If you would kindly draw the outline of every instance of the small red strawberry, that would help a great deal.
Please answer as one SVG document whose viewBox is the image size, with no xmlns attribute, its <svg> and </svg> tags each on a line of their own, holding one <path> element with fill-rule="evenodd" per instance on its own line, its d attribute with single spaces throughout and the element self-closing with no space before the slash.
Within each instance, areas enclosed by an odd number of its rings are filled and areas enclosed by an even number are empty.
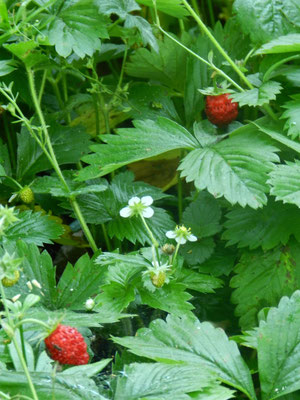
<svg viewBox="0 0 300 400">
<path fill-rule="evenodd" d="M 68 326 L 59 324 L 57 327 L 44 341 L 50 356 L 53 360 L 57 361 L 61 364 L 75 365 L 79 365 L 88 364 L 89 356 L 87 352 L 87 346 L 82 335 L 75 328 Z"/>
<path fill-rule="evenodd" d="M 228 124 L 237 118 L 238 114 L 238 103 L 234 102 L 229 98 L 227 93 L 215 96 L 207 96 L 206 99 L 205 111 L 209 121 L 216 125 L 224 125 Z"/>
</svg>

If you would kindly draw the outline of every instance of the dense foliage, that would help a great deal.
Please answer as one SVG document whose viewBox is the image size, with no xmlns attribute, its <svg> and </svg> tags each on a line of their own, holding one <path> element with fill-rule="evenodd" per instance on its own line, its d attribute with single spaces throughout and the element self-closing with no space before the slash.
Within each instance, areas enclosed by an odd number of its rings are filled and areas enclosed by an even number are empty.
<svg viewBox="0 0 300 400">
<path fill-rule="evenodd" d="M 300 55 L 300 9 L 298 0 L 28 0 L 0 0 L 0 291 L 1 297 L 0 362 L 0 399 L 69 400 L 171 400 L 281 399 L 300 400 L 300 179 Z"/>
</svg>

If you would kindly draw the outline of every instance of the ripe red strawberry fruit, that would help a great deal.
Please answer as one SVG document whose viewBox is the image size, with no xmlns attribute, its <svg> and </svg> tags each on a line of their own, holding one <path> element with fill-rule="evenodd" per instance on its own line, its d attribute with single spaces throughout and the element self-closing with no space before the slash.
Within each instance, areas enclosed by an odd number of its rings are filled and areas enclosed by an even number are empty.
<svg viewBox="0 0 300 400">
<path fill-rule="evenodd" d="M 223 94 L 215 96 L 207 96 L 206 99 L 205 111 L 209 121 L 216 125 L 224 125 L 228 124 L 237 118 L 238 114 L 238 103 L 232 101 L 228 96 L 228 94 Z"/>
<path fill-rule="evenodd" d="M 75 328 L 68 326 L 59 324 L 57 327 L 44 341 L 50 356 L 53 360 L 57 361 L 61 364 L 75 365 L 79 365 L 88 364 L 89 356 L 87 352 L 87 346 L 82 335 Z"/>
</svg>

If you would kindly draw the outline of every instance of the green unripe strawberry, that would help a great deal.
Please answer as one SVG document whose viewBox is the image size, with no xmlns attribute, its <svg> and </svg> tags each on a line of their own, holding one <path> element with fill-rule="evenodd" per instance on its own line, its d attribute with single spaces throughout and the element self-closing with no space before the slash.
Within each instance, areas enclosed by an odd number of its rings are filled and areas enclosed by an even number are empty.
<svg viewBox="0 0 300 400">
<path fill-rule="evenodd" d="M 166 280 L 166 273 L 164 271 L 160 271 L 157 273 L 151 273 L 150 277 L 153 285 L 157 287 L 157 288 L 161 288 L 164 284 Z"/>
<path fill-rule="evenodd" d="M 15 270 L 14 273 L 14 278 L 12 279 L 10 279 L 6 277 L 2 279 L 2 282 L 3 286 L 8 287 L 10 287 L 16 284 L 18 281 L 20 277 L 20 274 L 18 270 Z"/>
<path fill-rule="evenodd" d="M 30 204 L 34 202 L 34 196 L 33 192 L 29 186 L 25 186 L 19 193 L 20 198 L 24 204 Z"/>
</svg>

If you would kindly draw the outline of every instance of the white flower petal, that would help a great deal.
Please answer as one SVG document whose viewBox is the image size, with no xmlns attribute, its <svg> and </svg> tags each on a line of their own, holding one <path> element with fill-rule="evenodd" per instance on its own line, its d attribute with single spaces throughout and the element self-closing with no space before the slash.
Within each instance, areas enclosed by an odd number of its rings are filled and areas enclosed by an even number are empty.
<svg viewBox="0 0 300 400">
<path fill-rule="evenodd" d="M 132 209 L 128 206 L 125 207 L 120 210 L 120 216 L 125 217 L 123 218 L 127 218 L 131 216 L 132 214 Z"/>
<path fill-rule="evenodd" d="M 167 237 L 171 239 L 175 239 L 177 236 L 175 232 L 173 231 L 167 231 L 166 234 Z"/>
<path fill-rule="evenodd" d="M 188 240 L 192 242 L 193 242 L 197 241 L 197 237 L 195 235 L 191 234 L 190 233 L 187 237 Z"/>
<path fill-rule="evenodd" d="M 176 237 L 175 239 L 177 243 L 181 244 L 185 244 L 187 240 L 183 237 Z"/>
<path fill-rule="evenodd" d="M 151 218 L 153 216 L 154 212 L 154 210 L 150 207 L 146 207 L 148 208 L 145 208 L 142 212 L 143 217 L 147 218 Z"/>
<path fill-rule="evenodd" d="M 150 196 L 143 196 L 141 199 L 142 204 L 146 206 L 150 206 L 153 202 L 153 198 Z"/>
<path fill-rule="evenodd" d="M 140 201 L 141 201 L 139 197 L 132 197 L 128 202 L 129 205 L 132 206 L 136 204 L 140 203 Z"/>
</svg>

